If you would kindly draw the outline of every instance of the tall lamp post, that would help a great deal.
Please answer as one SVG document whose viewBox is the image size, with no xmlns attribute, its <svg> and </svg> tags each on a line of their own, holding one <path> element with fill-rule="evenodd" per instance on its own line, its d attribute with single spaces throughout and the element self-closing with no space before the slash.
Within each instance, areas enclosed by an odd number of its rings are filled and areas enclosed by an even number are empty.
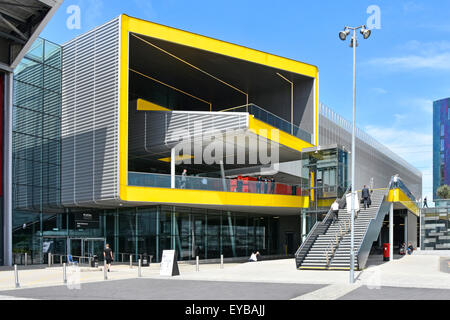
<svg viewBox="0 0 450 320">
<path fill-rule="evenodd" d="M 339 32 L 339 38 L 344 42 L 352 29 L 353 30 L 353 34 L 350 45 L 353 49 L 353 116 L 352 139 L 352 149 L 351 182 L 351 231 L 350 274 L 350 283 L 354 283 L 355 280 L 354 275 L 354 264 L 355 260 L 354 243 L 354 228 L 355 206 L 355 140 L 356 130 L 355 121 L 356 99 L 356 47 L 358 46 L 357 37 L 357 30 L 361 29 L 360 32 L 366 40 L 371 35 L 371 31 L 364 25 L 357 27 L 350 27 L 346 26 L 343 31 Z"/>
</svg>

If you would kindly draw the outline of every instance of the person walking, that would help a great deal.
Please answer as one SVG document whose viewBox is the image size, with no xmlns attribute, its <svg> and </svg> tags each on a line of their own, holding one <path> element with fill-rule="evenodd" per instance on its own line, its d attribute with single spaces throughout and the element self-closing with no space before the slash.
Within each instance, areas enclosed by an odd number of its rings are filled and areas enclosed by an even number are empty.
<svg viewBox="0 0 450 320">
<path fill-rule="evenodd" d="M 264 178 L 264 193 L 267 194 L 268 190 L 268 184 L 269 180 L 268 178 Z"/>
<path fill-rule="evenodd" d="M 256 188 L 257 189 L 257 193 L 261 193 L 261 185 L 262 177 L 259 175 L 258 174 Z"/>
<path fill-rule="evenodd" d="M 182 173 L 181 180 L 181 188 L 184 189 L 185 189 L 186 185 L 187 175 L 187 169 L 184 169 Z"/>
<path fill-rule="evenodd" d="M 114 259 L 113 258 L 113 254 L 112 250 L 109 246 L 109 244 L 106 244 L 105 246 L 104 253 L 103 251 L 104 258 L 106 262 L 106 265 L 107 267 L 109 273 L 110 271 L 111 264 Z"/>
<path fill-rule="evenodd" d="M 366 209 L 370 207 L 369 202 L 370 196 L 370 192 L 366 185 L 364 185 L 364 189 L 363 187 L 361 195 L 362 196 L 364 204 L 364 209 Z"/>
<path fill-rule="evenodd" d="M 238 176 L 237 179 L 237 192 L 242 192 L 243 181 L 241 176 Z"/>
<path fill-rule="evenodd" d="M 423 208 L 427 207 L 428 209 L 427 201 L 427 197 L 425 197 L 423 201 Z"/>
<path fill-rule="evenodd" d="M 275 180 L 273 177 L 270 179 L 271 185 L 271 194 L 274 194 L 275 188 Z"/>
<path fill-rule="evenodd" d="M 333 222 L 339 221 L 338 220 L 339 206 L 338 199 L 336 199 L 331 206 L 331 209 L 333 213 Z"/>
</svg>

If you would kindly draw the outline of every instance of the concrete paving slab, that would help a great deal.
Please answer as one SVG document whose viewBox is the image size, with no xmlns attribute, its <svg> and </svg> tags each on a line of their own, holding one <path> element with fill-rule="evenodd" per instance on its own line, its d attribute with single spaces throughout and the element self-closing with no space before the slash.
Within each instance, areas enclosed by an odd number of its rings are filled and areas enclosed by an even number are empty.
<svg viewBox="0 0 450 320">
<path fill-rule="evenodd" d="M 324 285 L 310 284 L 285 284 L 263 283 L 229 282 L 201 281 L 191 281 L 187 280 L 182 282 L 168 280 L 139 278 L 141 279 L 131 279 L 82 284 L 79 289 L 70 289 L 66 286 L 59 286 L 3 291 L 1 296 L 10 296 L 24 298 L 32 298 L 58 300 L 113 300 L 117 299 L 124 300 L 206 300 L 288 300 L 315 290 L 320 289 Z"/>
<path fill-rule="evenodd" d="M 378 289 L 373 289 L 363 286 L 361 286 L 355 290 L 339 298 L 339 300 L 450 300 L 450 289 L 445 289 L 404 288 L 394 287 L 382 287 Z"/>
</svg>

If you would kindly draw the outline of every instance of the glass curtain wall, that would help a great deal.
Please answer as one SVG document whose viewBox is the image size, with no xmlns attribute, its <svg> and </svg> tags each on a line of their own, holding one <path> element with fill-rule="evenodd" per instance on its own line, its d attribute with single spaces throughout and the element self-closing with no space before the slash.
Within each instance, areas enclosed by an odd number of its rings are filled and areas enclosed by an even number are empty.
<svg viewBox="0 0 450 320">
<path fill-rule="evenodd" d="M 42 257 L 43 237 L 48 230 L 54 232 L 65 229 L 64 221 L 57 217 L 55 213 L 63 211 L 60 207 L 60 133 L 61 111 L 61 47 L 43 39 L 37 39 L 14 72 L 13 119 L 12 137 L 13 141 L 13 254 L 27 252 L 30 258 L 40 261 Z"/>
<path fill-rule="evenodd" d="M 83 244 L 92 239 L 102 239 L 111 246 L 116 256 L 116 261 L 127 263 L 130 255 L 153 255 L 153 262 L 160 262 L 163 250 L 172 249 L 177 250 L 178 260 L 194 260 L 197 255 L 202 259 L 218 259 L 222 253 L 225 258 L 250 256 L 251 252 L 257 250 L 263 255 L 280 255 L 284 253 L 280 245 L 279 220 L 283 218 L 243 213 L 170 206 L 153 206 L 151 207 L 123 208 L 103 210 L 85 209 L 77 209 L 55 214 L 36 214 L 39 219 L 29 227 L 33 232 L 16 234 L 16 246 L 21 244 L 18 240 L 20 236 L 33 245 L 33 249 L 43 253 L 41 259 L 34 258 L 33 263 L 46 263 L 46 253 L 57 254 L 88 255 L 87 246 L 82 248 Z M 83 226 L 79 224 L 78 215 L 88 212 L 92 217 L 91 224 Z M 23 264 L 23 255 L 17 254 L 16 263 Z"/>
</svg>

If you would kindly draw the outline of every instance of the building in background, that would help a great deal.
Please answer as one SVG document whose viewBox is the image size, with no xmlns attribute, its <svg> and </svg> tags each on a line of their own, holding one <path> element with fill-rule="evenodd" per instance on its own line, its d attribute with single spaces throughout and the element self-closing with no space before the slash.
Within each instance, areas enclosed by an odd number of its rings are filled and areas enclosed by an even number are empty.
<svg viewBox="0 0 450 320">
<path fill-rule="evenodd" d="M 437 193 L 437 189 L 444 184 L 450 185 L 450 115 L 449 110 L 450 102 L 450 98 L 433 101 L 433 200 L 439 200 Z"/>
<path fill-rule="evenodd" d="M 34 264 L 46 262 L 48 252 L 54 254 L 56 262 L 69 253 L 75 256 L 100 256 L 105 242 L 110 243 L 118 261 L 149 254 L 159 263 L 163 249 L 175 249 L 179 260 L 207 259 L 248 257 L 254 249 L 267 257 L 292 256 L 317 222 L 323 220 L 335 198 L 343 197 L 349 185 L 350 170 L 351 124 L 318 101 L 318 67 L 123 15 L 60 46 L 49 41 L 38 39 L 16 69 L 14 75 L 13 143 L 12 218 L 13 259 L 20 264 L 26 251 Z M 357 136 L 356 163 L 357 190 L 366 184 L 373 189 L 383 189 L 385 194 L 380 208 L 377 229 L 372 230 L 365 249 L 368 255 L 373 243 L 379 246 L 387 240 L 383 223 L 388 205 L 394 204 L 396 218 L 396 246 L 407 239 L 417 244 L 417 209 L 415 198 L 421 198 L 422 175 L 418 170 L 359 129 Z M 273 150 L 278 150 L 277 162 L 268 163 L 256 155 L 274 155 Z M 400 175 L 402 182 L 390 188 L 391 176 Z M 216 142 L 225 142 L 222 149 L 214 147 Z M 214 158 L 214 163 L 201 156 L 206 154 Z"/>
</svg>

